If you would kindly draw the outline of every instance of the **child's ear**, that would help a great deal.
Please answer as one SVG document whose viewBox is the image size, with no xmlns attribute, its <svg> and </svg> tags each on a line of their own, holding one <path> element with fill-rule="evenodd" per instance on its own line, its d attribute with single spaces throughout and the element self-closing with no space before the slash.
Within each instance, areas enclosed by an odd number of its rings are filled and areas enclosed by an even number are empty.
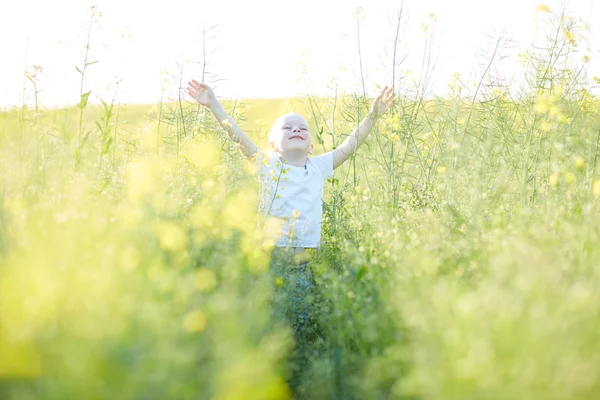
<svg viewBox="0 0 600 400">
<path fill-rule="evenodd" d="M 312 155 L 314 147 L 313 143 L 311 143 L 308 151 L 309 154 Z"/>
</svg>

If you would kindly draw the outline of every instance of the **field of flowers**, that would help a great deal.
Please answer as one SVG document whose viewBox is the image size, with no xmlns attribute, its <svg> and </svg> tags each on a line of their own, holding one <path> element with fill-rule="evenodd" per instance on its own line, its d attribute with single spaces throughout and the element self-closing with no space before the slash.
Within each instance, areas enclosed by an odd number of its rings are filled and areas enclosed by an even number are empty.
<svg viewBox="0 0 600 400">
<path fill-rule="evenodd" d="M 600 395 L 600 106 L 590 87 L 599 83 L 584 73 L 586 62 L 569 56 L 577 43 L 570 25 L 564 24 L 545 49 L 528 52 L 521 57 L 527 73 L 523 87 L 508 89 L 487 70 L 473 86 L 456 79 L 451 94 L 442 98 L 400 83 L 396 86 L 397 102 L 352 159 L 337 170 L 326 184 L 322 246 L 311 263 L 319 289 L 318 316 L 325 337 L 307 356 L 310 361 L 299 390 L 304 399 L 597 399 Z M 77 107 L 41 111 L 26 107 L 0 112 L 0 399 L 287 399 L 293 395 L 287 384 L 286 359 L 294 345 L 290 330 L 272 325 L 270 304 L 274 282 L 269 270 L 270 248 L 257 224 L 257 182 L 250 166 L 204 110 L 186 101 L 145 106 L 89 105 L 85 96 Z M 317 155 L 340 144 L 368 111 L 369 99 L 357 94 L 337 97 L 227 102 L 228 111 L 257 142 L 265 147 L 268 128 L 277 115 L 293 110 L 308 117 Z"/>
</svg>

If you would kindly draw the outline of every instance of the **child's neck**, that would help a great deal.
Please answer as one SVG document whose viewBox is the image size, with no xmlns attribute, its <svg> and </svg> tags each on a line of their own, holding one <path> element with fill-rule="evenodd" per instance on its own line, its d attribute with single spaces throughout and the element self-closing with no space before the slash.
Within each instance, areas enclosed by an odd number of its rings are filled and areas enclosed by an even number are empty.
<svg viewBox="0 0 600 400">
<path fill-rule="evenodd" d="M 294 151 L 289 151 L 285 152 L 277 151 L 279 155 L 281 160 L 287 164 L 294 166 L 300 167 L 304 167 L 307 162 L 307 154 L 302 152 Z"/>
</svg>

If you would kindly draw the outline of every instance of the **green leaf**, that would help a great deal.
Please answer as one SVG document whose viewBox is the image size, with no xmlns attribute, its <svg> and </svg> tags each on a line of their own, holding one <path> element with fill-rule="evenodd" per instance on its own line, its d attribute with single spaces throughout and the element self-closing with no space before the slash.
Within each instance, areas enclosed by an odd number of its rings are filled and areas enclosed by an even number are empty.
<svg viewBox="0 0 600 400">
<path fill-rule="evenodd" d="M 101 100 L 104 110 L 105 115 L 103 119 L 110 119 L 112 115 L 112 112 L 114 104 L 115 103 L 111 102 L 110 105 L 105 101 L 101 98 L 100 100 Z"/>
<path fill-rule="evenodd" d="M 81 74 L 82 74 L 81 70 L 76 66 L 75 65 L 75 69 Z"/>
<path fill-rule="evenodd" d="M 359 280 L 363 277 L 366 272 L 366 270 L 365 266 L 361 266 L 356 276 L 356 279 Z"/>
<path fill-rule="evenodd" d="M 109 136 L 107 137 L 106 137 L 103 143 L 102 150 L 102 154 L 107 154 L 110 149 L 113 139 L 113 138 Z"/>
<path fill-rule="evenodd" d="M 104 134 L 104 130 L 100 123 L 97 121 L 95 121 L 95 123 L 99 131 L 103 134 Z"/>
<path fill-rule="evenodd" d="M 84 135 L 82 141 L 82 147 L 83 145 L 88 139 L 93 131 L 93 129 L 92 131 L 91 129 L 87 131 Z"/>
<path fill-rule="evenodd" d="M 81 109 L 82 109 L 86 107 L 87 105 L 88 99 L 91 92 L 90 90 L 89 92 L 82 94 L 80 101 L 80 103 L 76 106 Z"/>
</svg>

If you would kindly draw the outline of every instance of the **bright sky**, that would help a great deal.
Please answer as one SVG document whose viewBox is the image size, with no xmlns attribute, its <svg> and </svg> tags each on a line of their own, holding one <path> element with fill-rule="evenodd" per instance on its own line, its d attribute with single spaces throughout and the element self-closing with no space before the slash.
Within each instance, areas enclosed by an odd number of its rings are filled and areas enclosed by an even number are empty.
<svg viewBox="0 0 600 400">
<path fill-rule="evenodd" d="M 391 79 L 390 61 L 385 56 L 386 47 L 391 49 L 395 32 L 394 18 L 401 4 L 401 0 L 304 0 L 296 2 L 280 0 L 208 0 L 158 2 L 131 0 L 23 0 L 3 1 L 0 5 L 0 106 L 21 104 L 23 99 L 32 105 L 33 88 L 30 82 L 24 80 L 24 71 L 36 64 L 44 69 L 39 77 L 40 101 L 43 107 L 78 103 L 81 77 L 74 66 L 81 68 L 90 14 L 89 7 L 94 4 L 102 14 L 92 26 L 90 45 L 90 61 L 100 60 L 89 67 L 85 75 L 84 92 L 92 90 L 90 101 L 98 101 L 98 95 L 107 100 L 115 96 L 123 102 L 150 103 L 157 101 L 165 89 L 165 97 L 176 93 L 177 86 L 172 76 L 179 76 L 179 65 L 183 66 L 183 83 L 192 78 L 201 79 L 202 65 L 202 27 L 217 26 L 209 32 L 207 44 L 209 71 L 217 74 L 216 93 L 222 97 L 286 97 L 299 95 L 332 93 L 328 84 L 338 76 L 340 86 L 346 90 L 358 90 L 360 86 L 356 10 L 360 5 L 364 8 L 360 20 L 362 61 L 368 91 L 372 94 L 376 83 L 387 84 Z M 434 72 L 431 85 L 435 92 L 443 93 L 452 75 L 457 72 L 465 76 L 478 72 L 478 50 L 490 50 L 492 46 L 485 34 L 495 36 L 506 30 L 518 46 L 506 52 L 512 56 L 502 62 L 502 71 L 508 75 L 517 70 L 518 53 L 541 41 L 548 26 L 548 14 L 536 11 L 539 0 L 452 0 L 405 0 L 400 52 L 407 57 L 399 70 L 404 74 L 409 70 L 419 74 L 425 41 L 422 24 L 429 24 L 433 37 Z M 579 46 L 580 56 L 589 55 L 589 73 L 600 75 L 600 24 L 593 25 L 591 21 L 600 21 L 600 5 L 593 0 L 571 0 L 567 6 L 567 14 L 581 19 L 589 28 Z M 544 4 L 556 13 L 560 10 L 561 0 L 545 0 Z M 433 23 L 430 13 L 435 13 L 438 22 Z"/>
</svg>

